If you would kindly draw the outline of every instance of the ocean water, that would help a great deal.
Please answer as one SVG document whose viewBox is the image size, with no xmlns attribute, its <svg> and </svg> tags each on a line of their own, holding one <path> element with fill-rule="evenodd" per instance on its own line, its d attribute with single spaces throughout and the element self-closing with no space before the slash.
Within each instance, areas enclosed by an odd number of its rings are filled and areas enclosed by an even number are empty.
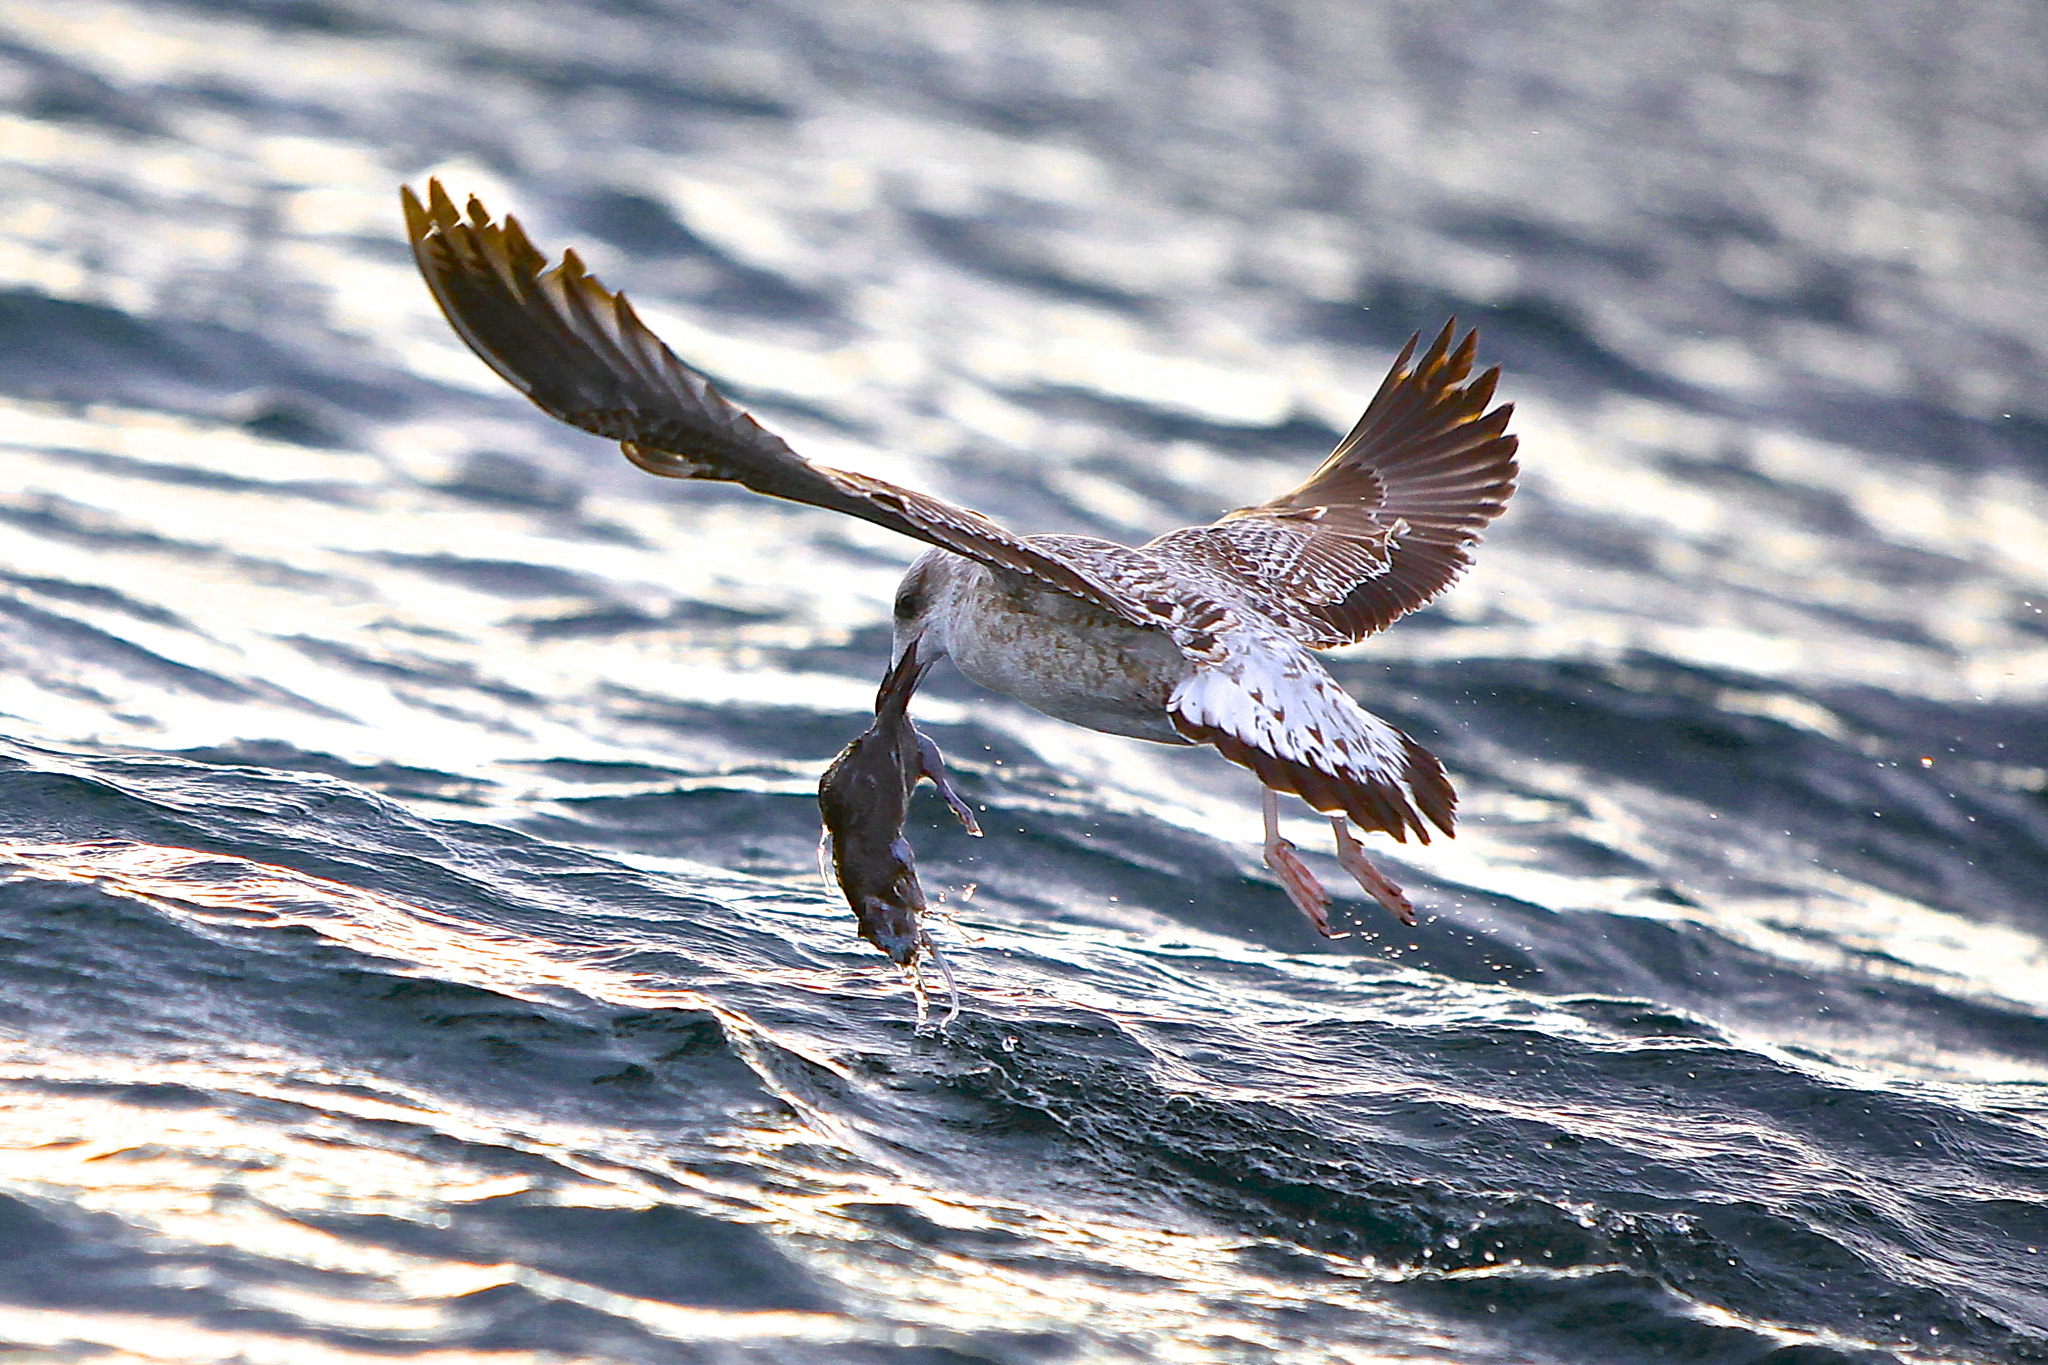
<svg viewBox="0 0 2048 1365">
<path fill-rule="evenodd" d="M 2048 75 L 2048 12 L 2031 3 L 1449 3 L 529 0 L 0 0 L 0 1360 L 81 1362 L 1502 1362 L 2048 1361 Z M 910 543 L 831 515 L 639 475 L 603 443 L 549 423 L 469 356 L 436 314 L 404 250 L 395 187 L 433 174 L 579 252 L 677 347 L 808 455 L 955 496 L 1019 528 L 1143 538 L 1288 487 L 1349 424 L 1409 332 L 1474 323 L 1522 435 L 1523 486 L 1453 593 L 1331 665 L 1355 696 L 1442 754 L 1464 798 L 1457 840 L 1374 848 L 1424 912 L 1410 931 L 1346 888 L 1315 819 L 1289 821 L 1354 933 L 1319 940 L 1259 864 L 1255 784 L 1224 760 L 1065 728 L 941 673 L 916 704 L 989 832 L 968 840 L 927 787 L 912 825 L 963 1004 L 942 1034 L 816 876 L 817 773 L 866 720 Z"/>
</svg>

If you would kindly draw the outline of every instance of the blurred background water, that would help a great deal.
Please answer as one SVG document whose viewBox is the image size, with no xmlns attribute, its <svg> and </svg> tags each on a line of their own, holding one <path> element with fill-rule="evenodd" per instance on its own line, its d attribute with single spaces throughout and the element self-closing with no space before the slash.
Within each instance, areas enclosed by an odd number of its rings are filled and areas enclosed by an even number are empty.
<svg viewBox="0 0 2048 1365">
<path fill-rule="evenodd" d="M 2048 1340 L 2048 11 L 2033 3 L 1546 2 L 635 0 L 0 0 L 0 1359 L 101 1362 L 2044 1361 Z M 1465 798 L 1459 839 L 1387 857 L 1426 913 L 1411 932 L 1353 898 L 1354 938 L 1317 940 L 1258 864 L 1255 785 L 1221 759 L 1080 732 L 943 677 L 918 703 L 990 833 L 969 842 L 926 791 L 912 836 L 955 913 L 964 1013 L 944 1038 L 914 1037 L 910 996 L 815 875 L 816 773 L 865 720 L 909 543 L 834 516 L 638 475 L 601 443 L 548 423 L 471 359 L 435 313 L 402 244 L 394 188 L 433 173 L 579 251 L 674 343 L 810 456 L 932 488 L 1026 529 L 1141 538 L 1277 492 L 1322 457 L 1412 330 L 1476 323 L 1523 437 L 1524 484 L 1460 588 L 1332 665 L 1356 696 L 1442 753 Z"/>
</svg>

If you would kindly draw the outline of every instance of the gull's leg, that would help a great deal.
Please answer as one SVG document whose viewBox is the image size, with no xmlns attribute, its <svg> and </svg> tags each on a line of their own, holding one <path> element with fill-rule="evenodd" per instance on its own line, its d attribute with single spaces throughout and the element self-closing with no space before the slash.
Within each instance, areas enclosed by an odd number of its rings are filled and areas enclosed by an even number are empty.
<svg viewBox="0 0 2048 1365">
<path fill-rule="evenodd" d="M 1351 833 L 1346 817 L 1340 814 L 1331 817 L 1336 840 L 1338 861 L 1356 880 L 1361 887 L 1405 925 L 1414 926 L 1417 922 L 1415 911 L 1402 889 L 1383 874 L 1367 859 L 1363 847 Z"/>
<path fill-rule="evenodd" d="M 939 794 L 970 834 L 975 837 L 981 837 L 982 831 L 972 809 L 952 785 L 945 768 L 942 754 L 937 744 L 912 725 L 919 747 L 922 775 L 932 781 Z"/>
<path fill-rule="evenodd" d="M 1293 844 L 1280 836 L 1278 822 L 1279 816 L 1278 795 L 1270 789 L 1263 789 L 1262 794 L 1266 841 L 1264 849 L 1264 862 L 1276 875 L 1293 903 L 1324 937 L 1339 937 L 1331 932 L 1327 913 L 1329 895 L 1296 852 Z"/>
</svg>

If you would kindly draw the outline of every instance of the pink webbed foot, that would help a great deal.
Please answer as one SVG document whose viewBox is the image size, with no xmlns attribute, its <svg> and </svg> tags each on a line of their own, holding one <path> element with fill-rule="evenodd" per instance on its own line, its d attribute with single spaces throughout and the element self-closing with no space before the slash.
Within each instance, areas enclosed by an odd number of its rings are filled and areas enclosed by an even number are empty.
<svg viewBox="0 0 2048 1365">
<path fill-rule="evenodd" d="M 1336 841 L 1338 862 L 1351 874 L 1361 887 L 1406 926 L 1413 926 L 1418 922 L 1414 908 L 1402 889 L 1368 860 L 1362 846 L 1353 835 L 1344 816 L 1331 816 Z"/>
<path fill-rule="evenodd" d="M 1280 836 L 1278 828 L 1278 803 L 1276 794 L 1267 789 L 1263 795 L 1266 836 L 1263 861 L 1273 871 L 1294 905 L 1324 937 L 1343 937 L 1332 931 L 1327 912 L 1330 901 L 1328 893 L 1299 856 L 1295 845 Z"/>
</svg>

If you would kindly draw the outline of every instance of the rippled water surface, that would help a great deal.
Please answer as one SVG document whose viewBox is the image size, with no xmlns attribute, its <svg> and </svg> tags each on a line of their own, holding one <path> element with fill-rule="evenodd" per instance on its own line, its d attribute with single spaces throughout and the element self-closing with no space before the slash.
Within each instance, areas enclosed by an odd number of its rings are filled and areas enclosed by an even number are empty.
<svg viewBox="0 0 2048 1365">
<path fill-rule="evenodd" d="M 2048 80 L 2048 12 L 2033 4 L 1168 3 L 5 0 L 0 48 L 0 1358 L 172 1362 L 2048 1361 Z M 817 772 L 865 720 L 909 543 L 839 517 L 638 475 L 602 443 L 548 423 L 460 348 L 411 271 L 394 191 L 431 173 L 583 254 L 673 341 L 807 454 L 956 496 L 1020 528 L 1141 538 L 1278 492 L 1329 449 L 1411 330 L 1476 322 L 1523 436 L 1524 485 L 1461 587 L 1332 667 L 1357 697 L 1443 754 L 1465 803 L 1456 842 L 1378 849 L 1426 912 L 1412 932 L 1352 895 L 1350 939 L 1318 940 L 1259 864 L 1256 786 L 1223 760 L 1065 728 L 944 675 L 917 702 L 990 834 L 969 841 L 926 789 L 912 822 L 929 890 L 947 892 L 964 1009 L 944 1035 L 916 1035 L 914 1001 L 815 874 Z M 1334 887 L 1342 879 L 1306 812 L 1291 828 Z"/>
</svg>

